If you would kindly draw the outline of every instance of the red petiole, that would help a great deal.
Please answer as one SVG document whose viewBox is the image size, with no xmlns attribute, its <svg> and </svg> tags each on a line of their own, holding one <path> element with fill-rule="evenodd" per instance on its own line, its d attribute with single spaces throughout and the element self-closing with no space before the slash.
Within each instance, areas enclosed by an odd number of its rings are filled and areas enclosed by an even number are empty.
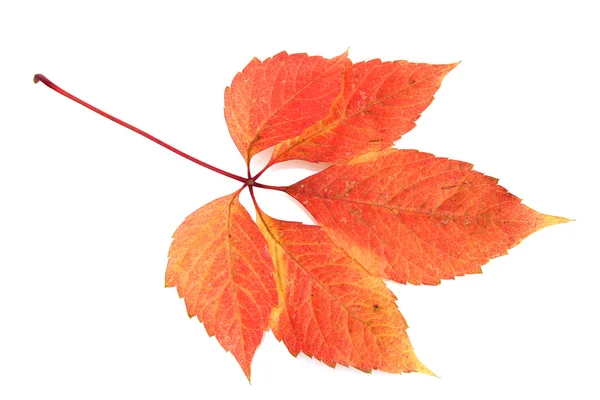
<svg viewBox="0 0 600 400">
<path fill-rule="evenodd" d="M 267 185 L 255 182 L 256 178 L 251 178 L 250 171 L 248 167 L 248 179 L 213 166 L 198 159 L 172 146 L 142 130 L 105 112 L 82 100 L 59 87 L 52 82 L 42 74 L 36 74 L 34 77 L 34 83 L 42 82 L 48 87 L 66 97 L 97 113 L 110 120 L 137 133 L 171 151 L 191 161 L 208 169 L 230 178 L 244 183 L 244 186 L 255 187 L 274 190 L 283 190 L 282 187 Z"/>
</svg>

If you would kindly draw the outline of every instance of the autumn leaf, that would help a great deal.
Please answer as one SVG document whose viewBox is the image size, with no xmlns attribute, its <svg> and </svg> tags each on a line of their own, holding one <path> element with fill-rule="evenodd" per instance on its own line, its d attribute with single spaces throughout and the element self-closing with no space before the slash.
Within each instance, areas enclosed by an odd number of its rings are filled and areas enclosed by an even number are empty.
<svg viewBox="0 0 600 400">
<path fill-rule="evenodd" d="M 332 59 L 283 52 L 263 61 L 253 59 L 225 90 L 225 117 L 231 137 L 248 165 L 248 177 L 242 177 L 206 163 L 109 114 L 64 91 L 39 73 L 35 78 L 61 94 L 197 164 L 240 182 L 243 187 L 198 209 L 185 220 L 173 235 L 166 275 L 166 286 L 176 287 L 191 317 L 196 315 L 210 336 L 215 336 L 224 349 L 232 353 L 250 380 L 251 362 L 265 331 L 270 328 L 294 356 L 302 352 L 329 365 L 351 366 L 364 371 L 411 372 L 433 373 L 418 360 L 406 332 L 407 325 L 395 302 L 396 298 L 380 278 L 406 283 L 434 285 L 457 276 L 481 272 L 481 267 L 540 229 L 570 220 L 538 213 L 498 184 L 496 179 L 472 170 L 473 165 L 412 150 L 387 149 L 412 127 L 432 100 L 443 79 L 457 64 L 428 65 L 402 61 L 384 62 L 380 60 L 352 63 L 345 53 Z M 260 209 L 255 197 L 254 188 L 282 191 L 301 202 L 320 226 L 315 226 L 273 219 Z M 267 185 L 256 180 L 273 164 L 292 159 L 335 164 L 299 182 L 283 187 Z M 253 175 L 249 169 L 252 156 L 275 145 L 271 159 L 264 169 Z M 258 215 L 256 224 L 239 201 L 239 192 L 248 187 Z"/>
<path fill-rule="evenodd" d="M 413 128 L 422 111 L 432 102 L 434 93 L 438 90 L 445 75 L 459 64 L 437 65 L 410 63 L 405 61 L 385 62 L 378 60 L 353 64 L 347 63 L 343 90 L 332 107 L 332 112 L 327 118 L 308 128 L 300 135 L 282 142 L 275 147 L 270 164 L 293 159 L 298 159 L 315 162 L 341 162 L 365 153 L 390 147 L 394 141 Z"/>
<path fill-rule="evenodd" d="M 269 316 L 276 301 L 276 293 L 273 275 L 273 268 L 265 240 L 243 206 L 238 201 L 239 191 L 209 203 L 188 216 L 173 235 L 174 240 L 169 251 L 169 259 L 166 275 L 166 287 L 176 286 L 180 297 L 184 297 L 189 317 L 196 316 L 203 323 L 209 336 L 215 336 L 225 350 L 231 351 L 249 379 L 252 358 L 269 324 Z"/>
<path fill-rule="evenodd" d="M 286 192 L 298 200 L 306 207 L 332 240 L 372 273 L 401 283 L 426 284 L 439 284 L 441 279 L 448 279 L 467 274 L 481 272 L 481 266 L 493 258 L 502 255 L 529 235 L 542 228 L 569 220 L 541 214 L 522 204 L 521 200 L 497 184 L 497 180 L 474 171 L 468 163 L 440 158 L 419 151 L 391 149 L 369 153 L 340 165 L 333 166 L 287 188 Z"/>
<path fill-rule="evenodd" d="M 225 89 L 225 117 L 232 138 L 247 163 L 257 153 L 282 141 L 298 135 L 302 130 L 323 118 L 330 112 L 331 104 L 341 91 L 342 79 L 347 57 L 345 53 L 333 59 L 325 59 L 321 57 L 309 57 L 305 54 L 297 54 L 289 55 L 283 52 L 262 62 L 254 58 L 242 72 L 236 75 L 230 87 Z"/>
<path fill-rule="evenodd" d="M 279 302 L 271 317 L 271 327 L 277 339 L 283 340 L 290 352 L 295 356 L 301 352 L 314 357 L 333 367 L 337 364 L 352 366 L 367 372 L 376 369 L 394 373 L 415 371 L 432 374 L 416 357 L 405 330 L 407 326 L 395 303 L 396 298 L 381 279 L 370 274 L 339 247 L 335 246 L 320 227 L 273 219 L 258 209 L 257 220 L 261 231 L 267 240 L 274 263 Z"/>
</svg>

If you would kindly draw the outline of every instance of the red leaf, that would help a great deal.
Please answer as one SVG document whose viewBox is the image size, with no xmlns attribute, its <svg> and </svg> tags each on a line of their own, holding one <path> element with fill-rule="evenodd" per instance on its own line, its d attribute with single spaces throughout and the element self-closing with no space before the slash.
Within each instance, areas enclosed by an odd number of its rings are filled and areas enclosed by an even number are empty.
<svg viewBox="0 0 600 400">
<path fill-rule="evenodd" d="M 438 284 L 441 279 L 449 279 L 465 274 L 482 272 L 480 267 L 492 258 L 502 255 L 529 235 L 542 228 L 569 220 L 541 214 L 522 204 L 519 199 L 497 184 L 497 180 L 474 171 L 468 163 L 439 158 L 412 150 L 391 150 L 369 153 L 340 165 L 333 166 L 289 187 L 285 190 L 305 206 L 327 233 L 333 242 L 373 273 L 402 283 L 425 284 Z"/>
<path fill-rule="evenodd" d="M 207 204 L 187 217 L 174 234 L 174 239 L 170 249 L 166 277 L 166 287 L 177 286 L 178 293 L 185 301 L 189 317 L 196 316 L 204 324 L 209 335 L 215 335 L 220 344 L 234 355 L 246 375 L 250 380 L 250 367 L 253 356 L 269 323 L 269 316 L 277 298 L 273 275 L 273 266 L 268 253 L 266 242 L 256 225 L 238 200 L 239 191 Z"/>
<path fill-rule="evenodd" d="M 316 162 L 341 162 L 371 151 L 388 148 L 405 133 L 413 128 L 422 111 L 432 102 L 434 93 L 438 90 L 445 75 L 459 64 L 436 65 L 409 63 L 405 61 L 385 62 L 377 59 L 352 65 L 348 64 L 345 75 L 343 92 L 333 105 L 331 114 L 325 119 L 305 130 L 302 134 L 277 145 L 272 156 L 271 164 L 292 159 L 298 159 Z"/>
<path fill-rule="evenodd" d="M 331 59 L 301 54 L 289 55 L 283 52 L 262 62 L 254 58 L 242 72 L 236 75 L 230 87 L 225 89 L 225 117 L 232 138 L 247 163 L 253 155 L 282 141 L 298 135 L 307 127 L 317 122 L 328 114 L 332 103 L 341 91 L 342 79 L 347 54 Z"/>
<path fill-rule="evenodd" d="M 275 220 L 260 212 L 256 220 L 267 241 L 276 269 L 276 280 L 280 303 L 271 316 L 271 327 L 276 337 L 283 341 L 294 356 L 301 352 L 314 357 L 333 367 L 337 364 L 352 366 L 367 372 L 376 369 L 394 373 L 417 371 L 432 374 L 416 357 L 405 331 L 407 326 L 395 303 L 396 297 L 386 287 L 381 279 L 372 275 L 329 240 L 321 228 L 298 223 Z"/>
</svg>

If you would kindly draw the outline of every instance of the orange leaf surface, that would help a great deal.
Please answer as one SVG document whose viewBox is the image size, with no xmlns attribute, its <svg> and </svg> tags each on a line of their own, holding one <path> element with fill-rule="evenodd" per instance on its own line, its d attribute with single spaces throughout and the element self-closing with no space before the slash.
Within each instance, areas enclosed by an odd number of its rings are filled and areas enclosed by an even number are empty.
<svg viewBox="0 0 600 400">
<path fill-rule="evenodd" d="M 287 140 L 277 145 L 272 156 L 271 164 L 292 159 L 298 159 L 315 162 L 341 162 L 368 152 L 388 148 L 405 133 L 412 129 L 422 112 L 433 100 L 433 95 L 439 88 L 443 79 L 457 64 L 438 65 L 411 63 L 405 61 L 383 62 L 379 59 L 353 64 L 348 63 L 344 78 L 343 91 L 332 107 L 332 113 L 325 119 L 307 129 L 300 135 Z"/>
<path fill-rule="evenodd" d="M 285 190 L 305 206 L 333 241 L 372 273 L 403 283 L 424 284 L 438 284 L 441 279 L 449 279 L 465 274 L 482 272 L 480 267 L 492 258 L 502 255 L 529 235 L 542 228 L 569 220 L 541 214 L 522 204 L 521 200 L 497 184 L 497 180 L 474 171 L 468 163 L 440 158 L 413 150 L 391 150 L 369 153 L 340 165 L 335 165 L 289 187 Z"/>
<path fill-rule="evenodd" d="M 283 52 L 262 62 L 255 58 L 233 80 L 231 86 L 225 89 L 225 118 L 232 138 L 247 163 L 257 153 L 282 141 L 298 135 L 307 127 L 324 118 L 330 111 L 331 105 L 341 90 L 343 72 L 347 57 L 346 53 L 333 59 L 314 56 L 309 57 L 305 54 L 288 54 Z"/>
<path fill-rule="evenodd" d="M 379 277 L 372 275 L 331 242 L 320 227 L 273 219 L 259 211 L 257 222 L 267 241 L 275 267 L 276 283 L 279 296 L 279 305 L 275 308 L 271 317 L 271 327 L 276 337 L 283 341 L 294 356 L 301 352 L 314 357 L 333 367 L 337 364 L 352 366 L 364 371 L 376 369 L 394 373 L 416 371 L 432 374 L 416 357 L 405 330 L 407 326 L 395 303 L 396 298 Z"/>
<path fill-rule="evenodd" d="M 232 353 L 249 379 L 252 358 L 262 338 L 264 331 L 268 329 L 270 312 L 277 301 L 272 264 L 265 240 L 258 228 L 238 199 L 239 191 L 214 201 L 193 212 L 176 230 L 170 250 L 166 276 L 166 287 L 177 286 L 178 294 L 184 298 L 189 317 L 196 316 L 203 323 L 209 335 L 215 336 L 224 349 Z"/>
</svg>

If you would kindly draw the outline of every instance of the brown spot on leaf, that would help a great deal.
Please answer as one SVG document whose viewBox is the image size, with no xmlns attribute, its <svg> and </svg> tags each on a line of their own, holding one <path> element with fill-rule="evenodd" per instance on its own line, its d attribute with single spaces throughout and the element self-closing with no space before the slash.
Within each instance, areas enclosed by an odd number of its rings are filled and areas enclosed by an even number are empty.
<svg viewBox="0 0 600 400">
<path fill-rule="evenodd" d="M 442 190 L 448 190 L 458 186 L 460 185 L 451 185 L 447 186 L 441 187 Z"/>
</svg>

